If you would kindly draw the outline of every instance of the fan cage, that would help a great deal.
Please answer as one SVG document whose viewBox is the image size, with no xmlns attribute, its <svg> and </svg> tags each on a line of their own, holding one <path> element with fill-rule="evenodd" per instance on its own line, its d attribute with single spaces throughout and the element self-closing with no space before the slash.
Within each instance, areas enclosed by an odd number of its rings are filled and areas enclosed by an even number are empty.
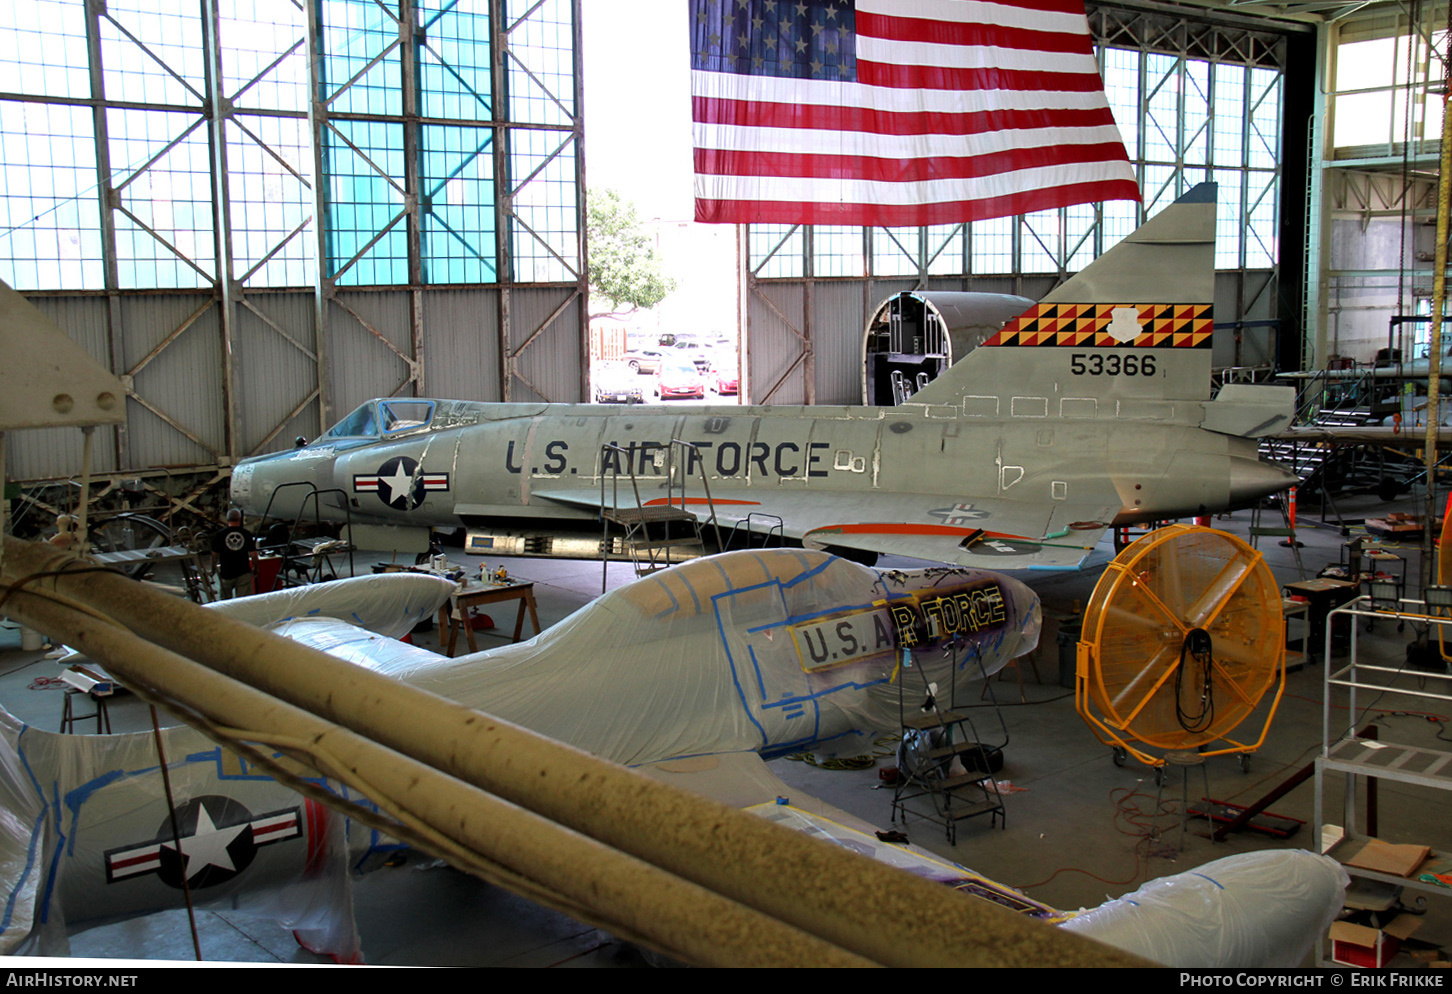
<svg viewBox="0 0 1452 994">
<path fill-rule="evenodd" d="M 1099 738 L 1154 766 L 1164 761 L 1135 747 L 1134 743 L 1162 751 L 1197 749 L 1206 754 L 1254 751 L 1263 742 L 1285 686 L 1285 625 L 1279 586 L 1258 552 L 1233 535 L 1200 526 L 1176 525 L 1154 531 L 1128 547 L 1106 567 L 1086 609 L 1078 651 L 1077 708 Z M 1256 712 L 1272 685 L 1277 689 L 1258 739 L 1252 743 L 1237 742 L 1227 737 Z"/>
</svg>

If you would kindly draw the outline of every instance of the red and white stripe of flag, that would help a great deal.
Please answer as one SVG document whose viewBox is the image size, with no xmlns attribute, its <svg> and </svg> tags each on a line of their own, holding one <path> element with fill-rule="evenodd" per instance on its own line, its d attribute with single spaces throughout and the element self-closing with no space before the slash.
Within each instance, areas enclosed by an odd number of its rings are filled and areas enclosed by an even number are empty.
<svg viewBox="0 0 1452 994">
<path fill-rule="evenodd" d="M 893 226 L 956 223 L 1102 200 L 1140 199 L 1139 189 L 1102 88 L 1081 0 L 858 0 L 856 7 L 856 82 L 695 70 L 692 75 L 698 221 L 734 223 L 815 223 Z"/>
</svg>

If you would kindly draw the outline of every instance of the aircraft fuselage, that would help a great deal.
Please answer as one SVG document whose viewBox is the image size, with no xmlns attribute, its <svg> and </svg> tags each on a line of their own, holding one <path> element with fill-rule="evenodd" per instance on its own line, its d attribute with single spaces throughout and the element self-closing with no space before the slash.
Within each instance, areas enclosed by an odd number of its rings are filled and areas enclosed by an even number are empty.
<svg viewBox="0 0 1452 994">
<path fill-rule="evenodd" d="M 294 516 L 305 486 L 272 498 L 278 485 L 297 481 L 335 492 L 322 497 L 323 513 L 340 519 L 345 501 L 354 521 L 451 527 L 471 522 L 539 518 L 599 521 L 594 504 L 635 504 L 634 485 L 642 503 L 664 502 L 669 479 L 699 502 L 708 486 L 719 517 L 738 520 L 754 510 L 781 516 L 799 531 L 850 518 L 853 507 L 906 522 L 943 522 L 942 495 L 961 494 L 966 502 L 946 513 L 973 521 L 972 496 L 1046 504 L 1069 501 L 1109 508 L 1114 524 L 1169 518 L 1233 506 L 1285 485 L 1284 476 L 1257 461 L 1255 442 L 1179 423 L 1115 419 L 973 418 L 952 410 L 939 417 L 911 408 L 757 407 L 621 408 L 592 405 L 493 404 L 428 400 L 433 412 L 428 425 L 369 437 L 324 437 L 306 448 L 246 461 L 233 474 L 235 501 L 254 513 Z M 672 452 L 672 439 L 691 443 Z"/>
</svg>

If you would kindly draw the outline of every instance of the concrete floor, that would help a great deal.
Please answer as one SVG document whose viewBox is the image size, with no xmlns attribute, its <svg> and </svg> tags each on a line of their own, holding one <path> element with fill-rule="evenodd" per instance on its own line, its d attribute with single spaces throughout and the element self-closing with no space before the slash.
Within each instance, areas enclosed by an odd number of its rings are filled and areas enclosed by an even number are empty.
<svg viewBox="0 0 1452 994">
<path fill-rule="evenodd" d="M 961 824 L 953 847 L 939 826 L 915 818 L 906 827 L 913 842 L 1063 909 L 1090 907 L 1133 890 L 1146 880 L 1183 871 L 1225 855 L 1270 848 L 1312 848 L 1313 788 L 1310 780 L 1273 804 L 1272 812 L 1309 823 L 1288 841 L 1250 832 L 1213 844 L 1194 829 L 1178 850 L 1178 803 L 1156 813 L 1153 771 L 1131 760 L 1120 768 L 1075 711 L 1073 693 L 1058 684 L 1057 620 L 1087 601 L 1112 550 L 1106 539 L 1079 573 L 1021 575 L 1042 597 L 1047 624 L 1037 662 L 1039 682 L 1027 671 L 1022 701 L 1013 678 L 995 681 L 1005 729 L 985 706 L 979 731 L 987 742 L 1008 736 L 1002 778 L 1009 785 L 1006 827 L 993 828 L 983 818 Z M 639 953 L 612 937 L 423 858 L 366 875 L 355 882 L 355 909 L 366 958 L 371 964 L 629 967 L 644 963 Z M 1243 773 L 1238 756 L 1215 757 L 1207 762 L 1211 797 L 1248 805 L 1313 761 L 1322 736 L 1322 666 L 1311 665 L 1291 675 L 1267 739 Z M 838 806 L 881 828 L 888 828 L 892 793 L 879 787 L 877 768 L 892 764 L 892 743 L 883 739 L 876 761 L 861 770 L 830 770 L 785 758 L 770 765 L 786 784 Z M 194 957 L 184 913 L 179 911 L 88 931 L 72 938 L 73 956 L 186 960 Z M 319 962 L 280 928 L 224 913 L 204 912 L 197 917 L 203 957 L 217 961 Z M 0 628 L 0 703 L 25 720 L 51 728 L 58 722 L 61 696 L 37 680 L 55 675 L 56 664 L 18 648 L 18 632 Z M 1452 849 L 1446 812 L 1452 796 L 1383 782 L 1380 795 L 1380 838 Z M 535 581 L 542 623 L 552 624 L 599 594 L 601 564 L 538 560 L 505 560 L 511 572 Z M 1374 703 L 1382 738 L 1435 748 L 1450 712 L 1420 699 L 1389 694 Z M 1299 537 L 1308 577 L 1339 558 L 1342 532 L 1318 522 L 1313 509 L 1303 508 Z M 1360 654 L 1401 666 L 1411 634 L 1384 623 L 1360 637 Z M 1452 944 L 1452 903 L 1433 897 L 1418 938 L 1431 945 Z M 1260 546 L 1279 582 L 1299 579 L 1292 552 L 1266 538 Z M 1347 520 L 1381 516 L 1388 508 L 1371 499 L 1340 502 Z M 1243 511 L 1214 525 L 1244 537 L 1251 519 Z M 1329 783 L 1326 820 L 1340 822 L 1338 784 Z M 1407 574 L 1414 588 L 1421 553 L 1407 546 Z M 124 703 L 112 709 L 118 728 L 129 721 Z M 611 586 L 629 579 L 625 567 L 613 566 Z M 452 549 L 452 559 L 477 566 L 479 560 Z M 879 566 L 917 566 L 909 560 L 885 559 Z M 481 633 L 481 649 L 504 638 Z M 1178 778 L 1173 778 L 1165 795 L 1178 797 Z M 1415 965 L 1404 953 L 1397 965 Z"/>
</svg>

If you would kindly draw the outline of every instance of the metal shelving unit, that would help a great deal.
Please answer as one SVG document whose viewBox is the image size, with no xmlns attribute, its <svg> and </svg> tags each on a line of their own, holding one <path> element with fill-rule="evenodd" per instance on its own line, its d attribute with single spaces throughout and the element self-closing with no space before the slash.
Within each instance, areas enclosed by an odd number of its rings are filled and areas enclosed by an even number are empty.
<svg viewBox="0 0 1452 994">
<path fill-rule="evenodd" d="M 1433 790 L 1452 791 L 1452 751 L 1356 736 L 1357 716 L 1373 699 L 1389 693 L 1437 702 L 1441 710 L 1452 708 L 1452 673 L 1438 673 L 1402 666 L 1363 663 L 1359 657 L 1359 620 L 1394 620 L 1440 627 L 1452 625 L 1452 618 L 1432 615 L 1423 601 L 1401 600 L 1394 609 L 1373 610 L 1367 596 L 1328 612 L 1326 620 L 1322 750 L 1315 763 L 1314 836 L 1320 846 L 1324 837 L 1324 812 L 1327 776 L 1344 777 L 1341 819 L 1344 835 L 1326 854 L 1339 860 L 1352 876 L 1398 886 L 1420 893 L 1452 897 L 1452 889 L 1416 879 L 1345 865 L 1368 841 L 1357 812 L 1361 778 L 1385 780 Z M 1350 640 L 1346 663 L 1338 668 L 1331 665 L 1331 640 L 1339 618 L 1344 618 Z"/>
</svg>

